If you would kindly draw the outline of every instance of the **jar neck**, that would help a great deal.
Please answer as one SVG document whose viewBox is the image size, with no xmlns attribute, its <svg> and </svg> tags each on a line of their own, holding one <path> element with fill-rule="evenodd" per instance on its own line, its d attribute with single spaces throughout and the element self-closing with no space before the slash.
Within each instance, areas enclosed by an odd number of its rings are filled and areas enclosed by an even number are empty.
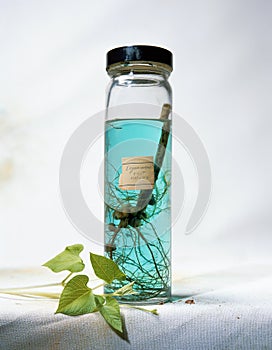
<svg viewBox="0 0 272 350">
<path fill-rule="evenodd" d="M 168 65 L 155 62 L 135 61 L 136 62 L 130 61 L 132 62 L 126 62 L 118 63 L 111 65 L 107 68 L 108 75 L 112 78 L 117 78 L 121 76 L 128 75 L 154 75 L 158 76 L 158 79 L 163 79 L 167 80 L 171 74 L 172 68 Z"/>
</svg>

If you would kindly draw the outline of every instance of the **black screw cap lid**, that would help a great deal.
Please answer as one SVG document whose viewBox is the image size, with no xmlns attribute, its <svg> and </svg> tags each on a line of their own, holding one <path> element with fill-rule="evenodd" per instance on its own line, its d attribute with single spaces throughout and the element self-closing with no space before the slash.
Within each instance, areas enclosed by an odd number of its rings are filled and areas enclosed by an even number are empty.
<svg viewBox="0 0 272 350">
<path fill-rule="evenodd" d="M 172 53 L 168 50 L 160 47 L 144 45 L 135 45 L 131 46 L 127 46 L 115 48 L 111 50 L 107 53 L 107 69 L 110 65 L 121 62 L 140 61 L 149 61 L 156 62 L 168 65 L 172 68 Z"/>
</svg>

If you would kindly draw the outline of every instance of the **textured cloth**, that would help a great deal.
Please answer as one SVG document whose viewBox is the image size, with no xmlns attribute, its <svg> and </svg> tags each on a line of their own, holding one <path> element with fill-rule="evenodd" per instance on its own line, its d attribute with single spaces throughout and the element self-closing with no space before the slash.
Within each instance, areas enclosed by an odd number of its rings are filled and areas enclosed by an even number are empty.
<svg viewBox="0 0 272 350">
<path fill-rule="evenodd" d="M 54 315 L 57 305 L 57 301 L 24 299 L 13 296 L 0 296 L 0 350 L 40 350 L 54 349 L 72 350 L 103 349 L 120 350 L 125 349 L 146 350 L 165 349 L 169 350 L 214 349 L 243 349 L 247 350 L 272 349 L 272 307 L 270 299 L 272 294 L 271 279 L 269 275 L 271 267 L 256 269 L 249 267 L 245 271 L 253 271 L 251 276 L 247 275 L 243 269 L 238 273 L 212 274 L 204 276 L 191 277 L 175 283 L 176 292 L 184 289 L 183 296 L 175 302 L 156 306 L 159 312 L 159 316 L 154 315 L 137 310 L 123 308 L 122 312 L 125 319 L 128 340 L 123 340 L 112 331 L 99 314 L 92 314 L 75 317 L 71 317 L 59 314 Z M 186 299 L 193 299 L 196 304 L 185 304 Z M 4 286 L 2 277 L 1 286 Z"/>
</svg>

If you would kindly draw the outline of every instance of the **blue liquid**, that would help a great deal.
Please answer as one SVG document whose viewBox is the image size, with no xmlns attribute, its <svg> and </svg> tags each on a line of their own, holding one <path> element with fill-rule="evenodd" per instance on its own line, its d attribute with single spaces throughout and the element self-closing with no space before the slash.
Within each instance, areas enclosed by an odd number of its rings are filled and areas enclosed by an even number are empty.
<svg viewBox="0 0 272 350">
<path fill-rule="evenodd" d="M 153 189 L 148 192 L 141 190 L 124 190 L 119 187 L 119 178 L 122 171 L 122 157 L 140 157 L 152 156 L 155 161 L 162 133 L 162 129 L 167 122 L 169 129 L 171 121 L 163 121 L 159 119 L 117 119 L 106 122 L 105 139 L 105 256 L 113 259 L 127 276 L 127 280 L 123 282 L 116 281 L 105 287 L 105 293 L 112 293 L 129 282 L 135 281 L 133 288 L 138 294 L 119 297 L 124 301 L 129 301 L 163 300 L 170 298 L 171 286 L 170 254 L 171 244 L 171 217 L 170 194 L 171 168 L 171 133 L 169 133 L 166 149 L 161 167 L 157 168 L 158 175 Z M 147 193 L 151 194 L 146 198 L 150 199 L 144 207 L 139 208 L 138 197 Z"/>
</svg>

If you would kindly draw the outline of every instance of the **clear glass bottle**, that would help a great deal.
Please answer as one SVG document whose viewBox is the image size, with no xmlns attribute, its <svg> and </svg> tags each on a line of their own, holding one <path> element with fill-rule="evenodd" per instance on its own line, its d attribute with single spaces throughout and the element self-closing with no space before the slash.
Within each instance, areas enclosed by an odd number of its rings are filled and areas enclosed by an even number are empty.
<svg viewBox="0 0 272 350">
<path fill-rule="evenodd" d="M 128 278 L 125 282 L 116 281 L 105 287 L 105 293 L 112 293 L 127 283 L 134 281 L 134 290 L 138 293 L 121 297 L 122 301 L 135 302 L 152 302 L 169 299 L 171 291 L 171 206 L 170 197 L 171 179 L 171 117 L 172 95 L 168 78 L 172 70 L 172 53 L 160 47 L 137 45 L 115 48 L 107 53 L 107 71 L 111 79 L 107 94 L 107 109 L 105 127 L 105 185 L 104 189 L 105 207 L 105 255 L 115 261 Z M 151 109 L 150 115 L 142 112 L 143 108 L 147 111 Z M 117 105 L 122 107 L 122 113 L 118 113 Z"/>
</svg>

